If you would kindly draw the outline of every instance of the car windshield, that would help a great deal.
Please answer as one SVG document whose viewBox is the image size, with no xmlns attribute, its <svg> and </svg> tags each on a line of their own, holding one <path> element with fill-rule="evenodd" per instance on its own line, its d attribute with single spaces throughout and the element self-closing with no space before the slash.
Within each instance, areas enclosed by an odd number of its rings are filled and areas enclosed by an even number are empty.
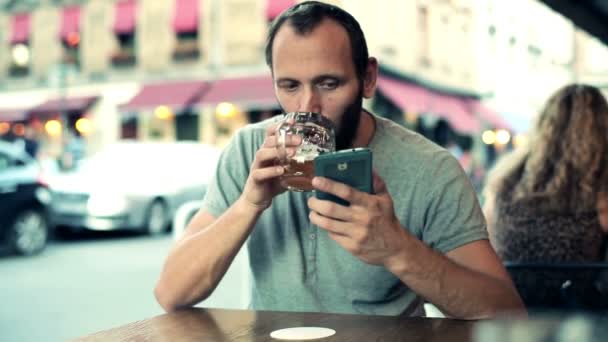
<svg viewBox="0 0 608 342">
<path fill-rule="evenodd" d="M 79 165 L 76 172 L 81 173 L 98 173 L 102 171 L 111 174 L 119 173 L 124 174 L 140 173 L 147 174 L 151 172 L 157 175 L 161 175 L 176 170 L 187 172 L 200 172 L 209 168 L 205 165 L 214 165 L 213 163 L 209 163 L 210 159 L 216 160 L 219 153 L 214 149 L 204 145 L 196 144 L 116 144 L 90 157 L 84 159 Z"/>
</svg>

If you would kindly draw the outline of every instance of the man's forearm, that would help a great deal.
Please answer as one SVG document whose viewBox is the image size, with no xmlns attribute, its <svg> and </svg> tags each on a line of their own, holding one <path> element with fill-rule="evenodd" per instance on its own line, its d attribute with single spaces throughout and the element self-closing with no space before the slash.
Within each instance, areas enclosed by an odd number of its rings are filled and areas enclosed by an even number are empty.
<svg viewBox="0 0 608 342">
<path fill-rule="evenodd" d="M 229 209 L 209 226 L 179 242 L 170 253 L 168 257 L 155 290 L 155 294 L 162 307 L 167 311 L 172 311 L 179 308 L 194 305 L 209 296 L 223 276 L 246 239 L 259 216 L 260 212 L 238 200 Z"/>
<path fill-rule="evenodd" d="M 432 249 L 413 237 L 409 236 L 407 246 L 400 257 L 386 267 L 414 291 L 439 308 L 447 316 L 464 319 L 477 319 L 493 317 L 502 312 L 515 312 L 524 313 L 525 309 L 516 291 L 510 283 L 502 279 L 495 278 L 460 265 Z"/>
</svg>

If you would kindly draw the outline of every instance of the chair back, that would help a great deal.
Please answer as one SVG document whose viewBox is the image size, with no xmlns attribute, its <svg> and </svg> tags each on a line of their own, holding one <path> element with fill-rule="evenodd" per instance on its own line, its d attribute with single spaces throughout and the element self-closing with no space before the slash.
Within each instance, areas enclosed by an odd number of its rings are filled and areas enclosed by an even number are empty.
<svg viewBox="0 0 608 342">
<path fill-rule="evenodd" d="M 595 263 L 560 263 L 538 262 L 505 262 L 504 265 L 511 276 L 519 293 L 529 310 L 557 310 L 580 311 L 601 311 L 608 310 L 608 263 L 601 262 Z"/>
</svg>

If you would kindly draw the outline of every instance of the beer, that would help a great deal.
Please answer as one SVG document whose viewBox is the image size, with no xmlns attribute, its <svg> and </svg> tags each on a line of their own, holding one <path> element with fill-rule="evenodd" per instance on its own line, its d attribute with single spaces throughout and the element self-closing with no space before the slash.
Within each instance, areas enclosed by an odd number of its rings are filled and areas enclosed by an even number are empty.
<svg viewBox="0 0 608 342">
<path fill-rule="evenodd" d="M 312 180 L 314 176 L 314 157 L 312 158 L 293 158 L 289 159 L 287 164 L 285 167 L 285 172 L 281 177 L 281 185 L 290 190 L 303 192 L 305 191 L 313 191 Z"/>
<path fill-rule="evenodd" d="M 280 178 L 280 184 L 288 190 L 302 192 L 309 191 L 313 191 L 312 182 L 314 175 L 314 160 L 319 154 L 335 151 L 335 136 L 333 123 L 328 119 L 317 113 L 305 112 L 293 112 L 285 114 L 283 121 L 276 129 L 276 134 L 279 138 L 278 143 L 279 154 L 278 159 L 279 165 L 283 166 L 285 171 Z M 301 143 L 297 146 L 295 156 L 288 157 L 286 150 L 286 143 L 288 135 L 298 135 L 302 137 Z"/>
</svg>

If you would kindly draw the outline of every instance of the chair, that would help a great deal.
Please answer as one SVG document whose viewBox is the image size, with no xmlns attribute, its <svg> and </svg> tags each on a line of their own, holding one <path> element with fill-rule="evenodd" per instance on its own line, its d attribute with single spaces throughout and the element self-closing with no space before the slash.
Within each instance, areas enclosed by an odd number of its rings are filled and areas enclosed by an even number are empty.
<svg viewBox="0 0 608 342">
<path fill-rule="evenodd" d="M 608 263 L 599 262 L 595 263 L 560 263 L 538 262 L 505 262 L 504 265 L 511 276 L 522 299 L 529 310 L 556 310 L 579 311 L 603 311 L 608 310 Z"/>
</svg>

